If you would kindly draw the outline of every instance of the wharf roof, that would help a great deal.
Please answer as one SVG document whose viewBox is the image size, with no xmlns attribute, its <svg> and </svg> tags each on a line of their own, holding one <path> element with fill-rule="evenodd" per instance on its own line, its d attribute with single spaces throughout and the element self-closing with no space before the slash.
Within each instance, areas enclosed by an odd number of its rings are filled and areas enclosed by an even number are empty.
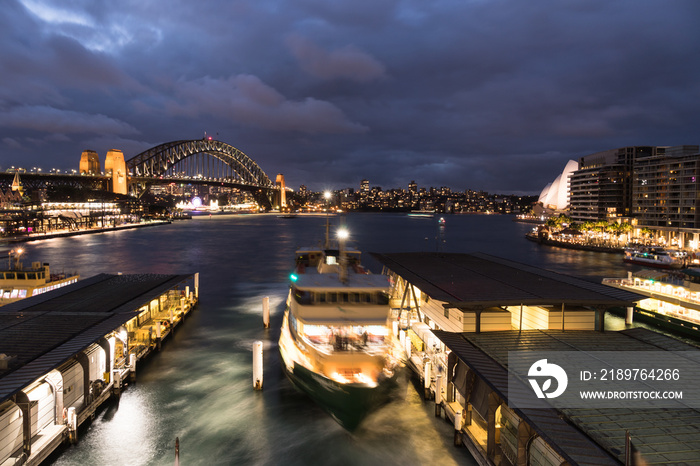
<svg viewBox="0 0 700 466">
<path fill-rule="evenodd" d="M 167 275 L 145 274 L 121 275 L 101 274 L 61 288 L 0 307 L 0 352 L 13 357 L 9 369 L 0 370 L 0 402 L 4 401 L 23 388 L 70 359 L 75 355 L 133 318 L 138 310 L 170 289 L 191 278 L 191 275 Z"/>
<path fill-rule="evenodd" d="M 482 253 L 467 254 L 418 252 L 410 253 L 370 254 L 386 267 L 420 289 L 433 299 L 444 302 L 446 307 L 463 308 L 479 308 L 522 305 L 616 306 L 628 307 L 645 297 L 632 292 L 611 287 Z"/>
<path fill-rule="evenodd" d="M 625 432 L 629 431 L 634 444 L 648 464 L 697 464 L 700 460 L 700 445 L 696 442 L 700 432 L 700 411 L 691 408 L 675 409 L 629 409 L 625 408 L 607 409 L 586 408 L 548 409 L 524 409 L 514 408 L 515 412 L 522 418 L 560 454 L 572 464 L 618 464 L 625 459 Z M 433 330 L 435 335 L 482 379 L 507 403 L 508 385 L 508 351 L 700 351 L 697 347 L 643 328 L 634 328 L 618 332 L 570 331 L 553 330 L 503 331 L 477 333 L 455 333 Z"/>
</svg>

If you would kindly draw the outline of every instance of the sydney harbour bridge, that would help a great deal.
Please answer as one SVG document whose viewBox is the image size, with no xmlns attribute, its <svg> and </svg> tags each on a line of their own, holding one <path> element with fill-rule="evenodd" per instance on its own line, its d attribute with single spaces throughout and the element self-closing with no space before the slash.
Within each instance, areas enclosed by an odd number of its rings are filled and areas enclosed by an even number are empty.
<svg viewBox="0 0 700 466">
<path fill-rule="evenodd" d="M 179 184 L 233 188 L 250 193 L 262 207 L 269 208 L 278 204 L 281 192 L 284 188 L 284 182 L 278 183 L 273 182 L 254 160 L 241 151 L 229 144 L 208 138 L 193 140 L 181 140 L 164 143 L 147 150 L 125 161 L 125 172 L 120 175 L 125 177 L 129 195 L 139 197 L 151 186 L 158 185 Z M 74 170 L 72 174 L 62 173 L 20 173 L 22 188 L 26 193 L 35 190 L 43 190 L 53 187 L 63 187 L 107 191 L 112 191 L 114 175 L 101 173 L 94 174 L 80 173 Z M 8 170 L 0 174 L 0 190 L 6 193 L 11 190 L 16 170 Z"/>
</svg>

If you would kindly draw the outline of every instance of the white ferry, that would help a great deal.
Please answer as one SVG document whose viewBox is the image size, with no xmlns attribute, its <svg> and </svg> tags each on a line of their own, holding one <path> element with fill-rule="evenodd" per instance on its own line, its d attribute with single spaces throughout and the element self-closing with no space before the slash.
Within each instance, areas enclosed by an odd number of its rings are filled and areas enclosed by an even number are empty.
<svg viewBox="0 0 700 466">
<path fill-rule="evenodd" d="M 623 261 L 627 263 L 667 269 L 679 269 L 683 267 L 683 261 L 679 256 L 662 248 L 652 247 L 647 248 L 629 248 L 624 250 L 624 254 Z"/>
<path fill-rule="evenodd" d="M 360 252 L 354 249 L 344 250 L 342 239 L 339 249 L 308 248 L 297 250 L 296 269 L 291 278 L 291 285 L 281 330 L 279 348 L 285 373 L 296 387 L 306 393 L 347 430 L 353 431 L 371 410 L 386 401 L 396 384 L 399 369 L 403 366 L 401 349 L 391 331 L 389 298 L 390 286 L 387 276 L 368 274 L 360 264 Z"/>
<path fill-rule="evenodd" d="M 79 278 L 79 274 L 51 274 L 48 263 L 33 262 L 30 268 L 24 268 L 21 261 L 22 249 L 18 248 L 9 252 L 8 268 L 4 270 L 0 269 L 0 306 L 22 299 L 38 295 L 45 292 L 77 282 Z"/>
</svg>

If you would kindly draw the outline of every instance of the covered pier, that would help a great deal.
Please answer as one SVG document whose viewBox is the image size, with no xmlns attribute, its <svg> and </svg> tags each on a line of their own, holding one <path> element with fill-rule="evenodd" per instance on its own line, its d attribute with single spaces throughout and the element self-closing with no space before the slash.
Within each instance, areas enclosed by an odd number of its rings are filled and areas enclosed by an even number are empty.
<svg viewBox="0 0 700 466">
<path fill-rule="evenodd" d="M 539 408 L 515 408 L 508 404 L 508 351 L 583 352 L 616 351 L 638 351 L 699 352 L 698 348 L 643 328 L 635 328 L 616 332 L 575 331 L 571 332 L 537 330 L 458 334 L 440 331 L 434 333 L 444 346 L 446 383 L 443 392 L 435 395 L 435 401 L 453 420 L 456 413 L 463 413 L 464 422 L 458 434 L 481 464 L 554 464 L 609 465 L 620 464 L 695 464 L 700 463 L 700 445 L 696 442 L 700 431 L 700 411 L 687 407 L 680 409 L 661 409 L 599 408 L 593 402 L 590 408 L 543 409 Z M 640 455 L 633 459 L 632 451 Z M 629 448 L 628 438 L 634 448 Z"/>
<path fill-rule="evenodd" d="M 77 441 L 77 429 L 84 421 L 93 417 L 100 405 L 112 396 L 118 396 L 124 385 L 135 379 L 137 361 L 160 348 L 161 343 L 197 304 L 199 293 L 199 275 L 157 275 L 153 274 L 119 275 L 101 274 L 62 288 L 0 307 L 0 465 L 38 464 L 65 440 Z"/>
<path fill-rule="evenodd" d="M 627 430 L 647 460 L 659 464 L 700 461 L 700 450 L 691 442 L 692 432 L 700 432 L 700 414 L 692 409 L 681 414 L 662 410 L 647 413 L 626 409 L 615 410 L 583 409 L 563 411 L 555 409 L 515 409 L 508 405 L 508 351 L 648 351 L 652 350 L 688 351 L 696 348 L 644 329 L 630 329 L 620 332 L 605 331 L 605 313 L 612 308 L 626 308 L 643 299 L 642 295 L 484 254 L 398 253 L 373 255 L 383 266 L 393 285 L 392 304 L 395 328 L 406 349 L 409 364 L 425 389 L 425 399 L 435 401 L 435 413 L 455 424 L 455 444 L 466 445 L 476 460 L 482 465 L 569 464 L 623 464 L 628 458 L 625 448 Z"/>
<path fill-rule="evenodd" d="M 384 273 L 390 276 L 394 285 L 392 307 L 398 310 L 403 322 L 423 322 L 432 328 L 455 332 L 481 332 L 517 329 L 604 330 L 604 314 L 610 307 L 629 307 L 643 297 L 635 293 L 614 288 L 482 253 L 469 254 L 421 253 L 371 254 L 384 266 Z"/>
</svg>

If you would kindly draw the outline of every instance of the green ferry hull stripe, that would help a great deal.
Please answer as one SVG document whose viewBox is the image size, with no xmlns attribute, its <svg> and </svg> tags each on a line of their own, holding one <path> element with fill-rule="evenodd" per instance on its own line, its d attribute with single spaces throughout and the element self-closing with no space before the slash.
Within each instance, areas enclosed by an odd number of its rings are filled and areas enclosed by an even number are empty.
<svg viewBox="0 0 700 466">
<path fill-rule="evenodd" d="M 377 386 L 373 387 L 361 384 L 342 384 L 311 371 L 295 363 L 292 373 L 285 369 L 285 373 L 296 388 L 310 396 L 319 406 L 327 412 L 340 424 L 349 431 L 355 430 L 365 417 L 377 407 L 389 401 L 391 394 L 397 386 L 397 372 L 390 378 L 383 379 Z"/>
</svg>

